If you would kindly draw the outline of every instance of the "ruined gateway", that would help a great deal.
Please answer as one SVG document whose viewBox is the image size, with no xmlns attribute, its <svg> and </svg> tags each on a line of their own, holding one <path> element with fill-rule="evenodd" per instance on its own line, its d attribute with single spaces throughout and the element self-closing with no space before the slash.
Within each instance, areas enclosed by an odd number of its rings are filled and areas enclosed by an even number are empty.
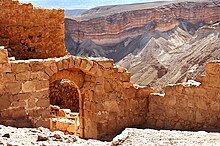
<svg viewBox="0 0 220 146">
<path fill-rule="evenodd" d="M 130 74 L 126 70 L 115 65 L 112 60 L 100 58 L 82 58 L 68 55 L 65 49 L 64 42 L 64 17 L 63 10 L 50 10 L 35 8 L 30 4 L 21 4 L 17 1 L 7 0 L 0 0 L 1 10 L 0 43 L 1 43 L 0 54 L 0 124 L 18 127 L 38 127 L 42 126 L 54 130 L 58 129 L 68 133 L 78 134 L 83 138 L 90 138 L 104 140 L 110 140 L 117 134 L 127 127 L 144 127 L 160 129 L 203 130 L 214 130 L 219 128 L 220 94 L 220 61 L 214 61 L 207 64 L 206 69 L 206 76 L 200 76 L 197 81 L 190 81 L 186 83 L 168 86 L 164 89 L 165 94 L 159 94 L 157 91 L 150 88 L 133 85 L 130 81 Z M 68 92 L 74 93 L 74 97 L 78 100 L 78 110 L 79 114 L 71 115 L 66 116 L 65 111 L 60 110 L 58 107 L 49 105 L 55 100 L 49 98 L 52 96 L 52 91 L 56 91 L 56 81 L 62 81 L 65 80 L 71 81 L 72 92 L 68 87 Z M 72 125 L 69 123 L 52 121 L 57 116 L 62 116 L 68 119 L 72 116 L 74 120 L 79 121 Z M 72 109 L 71 104 L 63 106 Z M 51 111 L 58 112 L 51 116 Z"/>
</svg>

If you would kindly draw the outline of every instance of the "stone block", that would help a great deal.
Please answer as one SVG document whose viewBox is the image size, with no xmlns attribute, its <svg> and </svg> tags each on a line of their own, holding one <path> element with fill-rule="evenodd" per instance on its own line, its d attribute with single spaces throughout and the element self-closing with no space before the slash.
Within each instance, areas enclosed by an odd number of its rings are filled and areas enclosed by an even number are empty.
<svg viewBox="0 0 220 146">
<path fill-rule="evenodd" d="M 4 81 L 7 82 L 14 82 L 15 80 L 15 74 L 13 73 L 7 73 L 3 74 Z"/>
<path fill-rule="evenodd" d="M 60 59 L 57 63 L 57 69 L 59 70 L 63 70 L 64 68 L 63 61 L 61 60 Z"/>
<path fill-rule="evenodd" d="M 49 89 L 49 81 L 48 80 L 44 80 L 40 81 L 36 80 L 38 81 L 35 81 L 36 87 L 36 91 L 47 90 Z"/>
<path fill-rule="evenodd" d="M 30 70 L 29 63 L 30 62 L 15 62 L 13 63 L 12 64 L 12 72 L 18 73 L 23 72 L 29 71 Z"/>
<path fill-rule="evenodd" d="M 70 59 L 68 58 L 63 60 L 62 59 L 63 69 L 68 69 L 69 67 L 69 63 Z"/>
<path fill-rule="evenodd" d="M 8 61 L 8 51 L 6 49 L 5 50 L 3 46 L 0 46 L 0 64 L 5 63 L 9 62 Z"/>
<path fill-rule="evenodd" d="M 32 92 L 36 91 L 36 81 L 27 81 L 24 83 L 22 83 L 22 92 L 25 92 L 23 93 L 28 92 Z"/>
<path fill-rule="evenodd" d="M 74 57 L 70 57 L 69 64 L 69 68 L 74 68 L 75 66 L 75 58 Z"/>
<path fill-rule="evenodd" d="M 65 117 L 66 115 L 64 111 L 65 110 L 61 110 L 57 111 L 57 116 L 60 117 Z"/>
<path fill-rule="evenodd" d="M 4 93 L 5 92 L 4 88 L 4 84 L 2 83 L 0 83 L 0 95 Z"/>
<path fill-rule="evenodd" d="M 124 82 L 130 82 L 131 74 L 129 73 L 123 73 L 120 78 L 121 81 Z"/>
<path fill-rule="evenodd" d="M 8 82 L 6 83 L 5 84 L 5 92 L 13 94 L 16 94 L 20 92 L 21 90 L 21 83 L 19 82 Z"/>
<path fill-rule="evenodd" d="M 49 78 L 48 74 L 46 74 L 46 73 L 42 71 L 37 71 L 39 72 L 31 72 L 30 79 L 33 80 L 35 79 L 40 80 L 48 80 Z"/>
<path fill-rule="evenodd" d="M 105 68 L 113 68 L 113 64 L 114 64 L 113 60 L 101 60 L 97 62 L 99 63 L 98 64 L 104 67 Z"/>
<path fill-rule="evenodd" d="M 30 71 L 26 71 L 28 72 L 24 72 L 16 74 L 16 80 L 19 81 L 26 81 L 30 80 L 30 73 L 31 75 Z"/>
<path fill-rule="evenodd" d="M 10 99 L 8 95 L 0 95 L 0 111 L 3 110 L 4 110 L 9 108 L 11 104 Z"/>
<path fill-rule="evenodd" d="M 30 62 L 31 71 L 33 72 L 42 71 L 45 69 L 44 62 L 39 60 L 40 61 L 34 61 Z"/>
<path fill-rule="evenodd" d="M 67 129 L 68 132 L 75 133 L 78 129 L 76 125 L 74 124 L 75 125 L 70 125 Z"/>
<path fill-rule="evenodd" d="M 62 121 L 58 120 L 56 123 L 56 128 L 61 131 L 67 131 L 67 127 L 68 128 L 70 124 L 65 122 L 64 120 Z"/>
<path fill-rule="evenodd" d="M 14 119 L 26 118 L 28 116 L 26 111 L 24 107 L 21 107 L 11 110 L 13 120 Z"/>
<path fill-rule="evenodd" d="M 5 64 L 0 64 L 0 72 L 12 72 L 11 64 L 7 63 L 3 63 Z"/>
<path fill-rule="evenodd" d="M 49 107 L 50 105 L 50 103 L 49 98 L 42 98 L 38 99 L 38 100 L 36 104 L 37 107 Z"/>
<path fill-rule="evenodd" d="M 37 120 L 35 127 L 39 127 L 50 128 L 50 123 L 49 118 L 47 119 L 39 118 L 41 119 Z"/>
</svg>

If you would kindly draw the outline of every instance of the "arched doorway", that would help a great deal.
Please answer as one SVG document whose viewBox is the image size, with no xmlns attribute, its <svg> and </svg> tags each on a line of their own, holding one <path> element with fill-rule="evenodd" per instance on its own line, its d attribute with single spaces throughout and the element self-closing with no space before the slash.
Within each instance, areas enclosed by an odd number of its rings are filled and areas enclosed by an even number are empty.
<svg viewBox="0 0 220 146">
<path fill-rule="evenodd" d="M 49 92 L 51 116 L 50 121 L 50 129 L 53 131 L 57 130 L 62 131 L 66 134 L 69 134 L 80 135 L 80 112 L 80 104 L 81 96 L 80 87 L 81 89 L 84 82 L 84 73 L 80 70 L 74 69 L 70 69 L 72 70 L 63 70 L 56 73 L 52 76 L 50 77 Z"/>
<path fill-rule="evenodd" d="M 57 80 L 51 83 L 50 84 L 50 95 L 49 93 L 50 100 L 50 104 L 59 106 L 62 109 L 70 109 L 72 113 L 73 112 L 79 112 L 79 95 L 80 97 L 78 90 L 76 86 L 71 80 L 67 79 L 60 79 L 62 80 Z"/>
</svg>

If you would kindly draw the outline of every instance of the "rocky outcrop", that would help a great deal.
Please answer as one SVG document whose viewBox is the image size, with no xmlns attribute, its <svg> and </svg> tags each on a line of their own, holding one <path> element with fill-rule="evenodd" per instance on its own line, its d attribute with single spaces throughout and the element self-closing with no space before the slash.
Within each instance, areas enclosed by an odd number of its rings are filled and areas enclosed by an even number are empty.
<svg viewBox="0 0 220 146">
<path fill-rule="evenodd" d="M 220 59 L 220 36 L 219 38 L 220 26 L 218 22 L 214 25 L 201 27 L 197 30 L 196 30 L 194 35 L 192 35 L 187 31 L 182 29 L 182 27 L 180 26 L 170 31 L 162 33 L 155 35 L 144 45 L 143 49 L 137 49 L 128 55 L 118 62 L 118 64 L 128 69 L 132 73 L 132 82 L 142 85 L 148 85 L 160 89 L 170 83 L 179 83 L 184 82 L 188 80 L 195 80 L 200 74 L 204 74 L 205 66 L 206 63 L 212 60 L 216 60 Z M 141 36 L 142 41 L 148 39 L 146 35 Z"/>
<path fill-rule="evenodd" d="M 100 7 L 92 9 L 80 16 L 76 17 L 72 19 L 65 19 L 66 32 L 70 35 L 73 40 L 82 42 L 87 39 L 90 39 L 94 42 L 99 45 L 113 44 L 121 42 L 124 39 L 129 37 L 132 38 L 149 31 L 150 30 L 156 30 L 164 32 L 171 29 L 180 24 L 182 20 L 194 23 L 212 23 L 218 21 L 220 18 L 220 2 L 217 0 L 211 1 L 205 0 L 207 1 L 180 1 L 157 3 L 147 3 L 127 5 L 111 6 Z"/>
</svg>

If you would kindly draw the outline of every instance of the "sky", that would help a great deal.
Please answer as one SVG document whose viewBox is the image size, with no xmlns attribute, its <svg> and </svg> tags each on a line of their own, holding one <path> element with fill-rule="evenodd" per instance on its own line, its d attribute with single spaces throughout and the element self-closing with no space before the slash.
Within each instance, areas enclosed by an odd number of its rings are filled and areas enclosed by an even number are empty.
<svg viewBox="0 0 220 146">
<path fill-rule="evenodd" d="M 25 3 L 31 3 L 35 6 L 37 6 L 47 8 L 55 8 L 72 9 L 88 9 L 99 6 L 108 5 L 122 4 L 137 3 L 147 2 L 158 1 L 162 1 L 160 0 L 19 0 L 20 2 Z M 170 1 L 168 0 L 161 0 L 164 1 Z"/>
</svg>

